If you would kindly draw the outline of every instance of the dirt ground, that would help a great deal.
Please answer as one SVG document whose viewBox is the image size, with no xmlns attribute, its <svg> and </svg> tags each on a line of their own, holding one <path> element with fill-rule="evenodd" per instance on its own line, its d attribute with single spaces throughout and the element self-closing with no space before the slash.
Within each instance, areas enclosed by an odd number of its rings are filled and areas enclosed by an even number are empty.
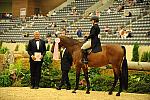
<svg viewBox="0 0 150 100">
<path fill-rule="evenodd" d="M 76 94 L 71 93 L 72 91 L 73 90 L 69 90 L 61 89 L 63 90 L 58 90 L 51 88 L 41 88 L 34 90 L 36 89 L 31 89 L 28 87 L 7 87 L 3 88 L 0 88 L 0 100 L 150 100 L 150 94 L 143 94 L 127 93 L 121 93 L 121 96 L 118 97 L 114 95 L 117 93 L 113 93 L 113 95 L 108 95 L 108 93 L 107 92 L 91 91 L 91 93 L 89 94 L 85 94 L 85 91 L 82 91 L 78 90 Z"/>
</svg>

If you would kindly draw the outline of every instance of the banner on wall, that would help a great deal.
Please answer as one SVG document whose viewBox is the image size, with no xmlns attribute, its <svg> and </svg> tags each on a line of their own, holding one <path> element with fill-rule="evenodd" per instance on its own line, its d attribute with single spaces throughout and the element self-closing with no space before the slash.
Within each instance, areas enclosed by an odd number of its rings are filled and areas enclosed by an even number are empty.
<svg viewBox="0 0 150 100">
<path fill-rule="evenodd" d="M 25 17 L 26 15 L 26 8 L 20 8 L 20 17 Z"/>
</svg>

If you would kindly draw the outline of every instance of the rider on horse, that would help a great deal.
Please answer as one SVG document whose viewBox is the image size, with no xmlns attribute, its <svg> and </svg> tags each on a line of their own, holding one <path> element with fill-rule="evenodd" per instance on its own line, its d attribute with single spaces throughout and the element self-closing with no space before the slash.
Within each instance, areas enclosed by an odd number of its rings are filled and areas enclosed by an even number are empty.
<svg viewBox="0 0 150 100">
<path fill-rule="evenodd" d="M 87 50 L 90 49 L 92 49 L 93 54 L 94 53 L 102 51 L 100 40 L 98 37 L 98 34 L 100 34 L 100 29 L 98 25 L 99 19 L 100 18 L 96 16 L 92 16 L 90 20 L 91 21 L 92 21 L 93 26 L 91 28 L 89 36 L 85 39 L 85 43 L 83 44 L 81 48 L 82 54 L 82 61 L 81 59 L 82 63 L 87 64 L 88 64 L 88 60 L 87 56 L 88 54 Z"/>
</svg>

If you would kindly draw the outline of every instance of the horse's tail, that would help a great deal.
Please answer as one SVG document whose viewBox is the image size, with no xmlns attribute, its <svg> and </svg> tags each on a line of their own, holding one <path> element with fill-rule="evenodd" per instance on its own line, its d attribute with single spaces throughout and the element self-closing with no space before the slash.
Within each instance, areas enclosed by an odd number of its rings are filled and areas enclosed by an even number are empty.
<svg viewBox="0 0 150 100">
<path fill-rule="evenodd" d="M 128 68 L 126 56 L 126 49 L 123 45 L 122 48 L 124 52 L 124 56 L 122 64 L 122 76 L 121 74 L 122 78 L 122 88 L 126 90 L 128 89 Z"/>
</svg>

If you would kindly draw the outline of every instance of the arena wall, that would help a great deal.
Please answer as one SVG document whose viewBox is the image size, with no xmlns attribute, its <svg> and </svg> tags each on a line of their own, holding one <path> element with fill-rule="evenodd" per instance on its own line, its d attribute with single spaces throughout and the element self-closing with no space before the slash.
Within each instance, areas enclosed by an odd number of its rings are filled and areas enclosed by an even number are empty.
<svg viewBox="0 0 150 100">
<path fill-rule="evenodd" d="M 19 17 L 20 15 L 20 8 L 27 8 L 28 2 L 27 1 L 29 0 L 13 0 L 12 3 L 12 13 L 13 17 Z"/>
<path fill-rule="evenodd" d="M 34 14 L 35 12 L 35 8 L 38 8 L 40 13 L 41 14 L 45 15 L 50 11 L 60 5 L 66 1 L 67 0 L 12 0 L 12 11 L 13 17 L 19 17 L 20 15 L 20 8 L 26 8 L 26 12 L 27 16 L 30 16 Z"/>
<path fill-rule="evenodd" d="M 10 51 L 14 51 L 16 46 L 19 45 L 19 51 L 25 51 L 25 45 L 28 45 L 24 43 L 3 43 L 3 47 L 7 47 Z M 133 45 L 126 45 L 125 48 L 126 46 L 127 57 L 128 61 L 131 61 L 132 57 L 133 47 Z M 142 45 L 139 47 L 139 54 L 140 58 L 142 54 L 144 51 L 150 51 L 150 46 L 146 46 Z"/>
<path fill-rule="evenodd" d="M 27 43 L 3 43 L 2 47 L 3 45 L 3 47 L 7 47 L 10 51 L 12 55 L 9 59 L 13 60 L 10 62 L 15 62 L 19 60 L 21 60 L 23 62 L 23 66 L 27 68 L 29 67 L 29 59 L 28 59 L 29 57 L 26 51 L 26 47 Z M 150 71 L 150 63 L 146 62 L 133 62 L 131 61 L 132 57 L 132 55 L 133 45 L 128 45 L 124 46 L 126 47 L 127 54 L 128 64 L 129 70 L 147 71 Z M 142 52 L 146 51 L 150 51 L 150 47 L 148 46 L 140 46 L 139 49 L 139 56 L 141 57 Z M 0 62 L 0 70 L 1 72 L 4 68 L 4 57 L 5 59 L 4 55 L 0 55 L 0 58 L 2 62 Z M 60 61 L 53 61 L 53 64 L 55 68 L 60 69 Z M 17 45 L 19 46 L 18 51 L 15 51 Z M 104 73 L 107 73 L 107 71 L 105 72 L 104 70 Z M 105 67 L 104 67 L 105 70 L 107 68 Z M 103 69 L 103 67 L 101 68 Z"/>
<path fill-rule="evenodd" d="M 0 13 L 12 13 L 12 4 L 11 0 L 0 0 Z"/>
</svg>

